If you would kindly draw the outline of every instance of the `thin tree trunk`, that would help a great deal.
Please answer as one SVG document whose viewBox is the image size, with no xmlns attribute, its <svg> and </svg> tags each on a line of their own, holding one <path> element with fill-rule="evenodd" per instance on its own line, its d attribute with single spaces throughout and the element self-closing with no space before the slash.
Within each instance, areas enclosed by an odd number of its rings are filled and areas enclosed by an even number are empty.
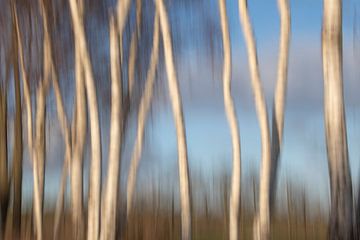
<svg viewBox="0 0 360 240">
<path fill-rule="evenodd" d="M 34 199 L 34 207 L 39 215 L 35 216 L 37 223 L 41 228 L 36 228 L 36 233 L 37 239 L 42 239 L 43 234 L 42 231 L 42 222 L 44 197 L 45 165 L 45 121 L 46 109 L 45 104 L 46 98 L 45 96 L 46 92 L 44 82 L 41 80 L 37 90 L 36 102 L 35 129 L 35 139 L 34 143 L 33 156 L 34 168 L 36 168 L 36 172 L 34 172 L 34 190 L 36 184 L 38 189 L 34 191 L 34 195 L 38 195 Z"/>
<path fill-rule="evenodd" d="M 41 215 L 42 217 L 40 195 L 38 175 L 38 163 L 37 158 L 35 154 L 36 150 L 34 149 L 33 140 L 32 114 L 31 97 L 30 90 L 27 73 L 25 69 L 23 48 L 22 41 L 21 32 L 20 34 L 18 23 L 17 16 L 15 8 L 13 8 L 14 17 L 15 21 L 16 35 L 16 43 L 18 47 L 20 64 L 21 71 L 23 83 L 23 90 L 25 102 L 27 119 L 27 127 L 28 147 L 29 155 L 32 162 L 33 167 L 34 189 L 34 214 L 35 230 L 37 234 L 35 239 L 42 240 L 42 224 Z"/>
<path fill-rule="evenodd" d="M 74 230 L 74 235 L 76 239 L 80 239 L 84 238 L 85 225 L 84 221 L 83 204 L 83 158 L 85 141 L 86 133 L 86 106 L 85 91 L 83 75 L 83 69 L 81 63 L 79 49 L 75 49 L 76 69 L 76 101 L 75 110 L 74 114 L 76 115 L 75 130 L 75 141 L 73 147 L 71 166 L 71 200 L 73 223 L 75 227 Z"/>
<path fill-rule="evenodd" d="M 219 7 L 220 11 L 222 35 L 223 43 L 224 54 L 223 81 L 223 86 L 224 102 L 226 114 L 231 133 L 232 142 L 233 164 L 232 171 L 231 189 L 229 205 L 229 240 L 235 240 L 239 239 L 239 223 L 240 201 L 240 189 L 241 181 L 240 183 L 241 167 L 240 140 L 238 123 L 235 109 L 231 92 L 231 51 L 230 38 L 228 30 L 228 25 L 226 9 L 226 0 L 219 0 Z"/>
<path fill-rule="evenodd" d="M 242 25 L 245 40 L 247 48 L 249 65 L 252 85 L 255 102 L 256 110 L 259 122 L 261 134 L 261 149 L 262 154 L 259 189 L 259 210 L 254 222 L 254 239 L 269 239 L 270 235 L 270 218 L 269 195 L 271 167 L 271 153 L 269 123 L 265 97 L 263 91 L 259 70 L 257 57 L 256 46 L 247 6 L 247 0 L 239 0 L 239 5 L 240 21 Z"/>
<path fill-rule="evenodd" d="M 104 240 L 109 239 L 115 239 L 116 227 L 116 208 L 118 189 L 120 162 L 121 139 L 122 129 L 122 119 L 123 115 L 122 102 L 122 82 L 120 76 L 119 50 L 118 45 L 118 35 L 115 26 L 114 18 L 110 18 L 110 52 L 111 74 L 111 107 L 110 138 L 109 149 L 108 172 L 108 177 L 106 183 L 102 213 L 101 231 L 100 238 Z"/>
<path fill-rule="evenodd" d="M 99 237 L 100 219 L 100 202 L 101 180 L 101 138 L 99 120 L 98 107 L 96 91 L 91 64 L 86 41 L 83 20 L 83 15 L 79 8 L 82 8 L 82 0 L 79 5 L 78 0 L 69 0 L 71 14 L 76 45 L 75 47 L 79 50 L 80 58 L 83 67 L 85 78 L 85 87 L 89 112 L 91 140 L 91 154 L 92 158 L 90 166 L 90 181 L 88 203 L 88 216 L 87 235 L 88 239 L 96 239 Z"/>
<path fill-rule="evenodd" d="M 22 185 L 22 159 L 23 155 L 22 128 L 22 121 L 21 98 L 20 83 L 19 72 L 18 53 L 17 34 L 16 30 L 17 20 L 15 14 L 15 2 L 12 2 L 13 31 L 13 42 L 15 42 L 13 49 L 13 63 L 14 79 L 15 101 L 15 108 L 14 131 L 13 156 L 13 181 L 14 187 L 13 192 L 14 196 L 13 215 L 13 231 L 15 238 L 19 238 L 21 229 L 21 217 Z"/>
<path fill-rule="evenodd" d="M 137 55 L 138 47 L 138 43 L 140 38 L 141 28 L 141 23 L 142 5 L 141 0 L 136 0 L 136 30 L 133 31 L 131 36 L 130 49 L 129 57 L 128 72 L 128 82 L 129 80 L 128 89 L 128 94 L 130 101 L 132 96 L 134 85 L 135 71 Z"/>
<path fill-rule="evenodd" d="M 57 76 L 53 63 L 52 65 L 53 84 L 55 95 L 57 108 L 57 112 L 65 144 L 65 151 L 64 160 L 61 178 L 60 187 L 56 203 L 54 221 L 54 229 L 53 238 L 57 240 L 59 233 L 60 219 L 61 219 L 64 207 L 65 194 L 67 177 L 69 172 L 70 166 L 70 162 L 72 155 L 71 141 L 70 130 L 67 116 L 64 108 L 63 101 L 60 88 L 57 80 Z"/>
<path fill-rule="evenodd" d="M 69 125 L 62 98 L 56 70 L 55 68 L 52 48 L 50 35 L 49 30 L 50 26 L 48 20 L 47 12 L 43 1 L 40 1 L 40 6 L 44 24 L 44 37 L 46 45 L 45 48 L 46 48 L 47 60 L 50 73 L 54 89 L 55 94 L 57 114 L 65 144 L 65 149 L 64 164 L 62 172 L 60 188 L 56 204 L 54 222 L 54 231 L 53 235 L 54 239 L 57 239 L 59 232 L 60 218 L 61 220 L 62 213 L 64 206 L 64 197 L 66 185 L 67 174 L 69 170 L 69 164 L 71 156 L 71 145 L 70 132 Z M 79 190 L 79 194 L 83 191 Z M 79 177 L 82 179 L 82 176 Z"/>
<path fill-rule="evenodd" d="M 342 48 L 342 0 L 324 0 L 323 5 L 322 49 L 324 84 L 324 110 L 327 152 L 329 167 L 331 198 L 331 206 L 329 228 L 328 234 L 329 239 L 353 239 L 353 217 L 352 213 L 353 205 L 351 176 L 348 157 L 347 136 L 346 130 L 345 111 L 343 91 Z"/>
<path fill-rule="evenodd" d="M 137 133 L 131 160 L 129 170 L 127 184 L 127 218 L 129 218 L 130 211 L 132 210 L 133 197 L 135 189 L 137 176 L 137 172 L 142 152 L 145 127 L 152 100 L 155 77 L 158 60 L 159 50 L 159 24 L 158 15 L 156 12 L 154 20 L 153 45 L 151 55 L 149 67 L 146 81 L 145 86 L 139 107 L 137 127 Z"/>
<path fill-rule="evenodd" d="M 70 162 L 72 155 L 71 141 L 70 130 L 67 116 L 65 111 L 62 97 L 57 75 L 52 56 L 51 58 L 51 67 L 54 92 L 55 92 L 56 104 L 58 119 L 60 123 L 61 131 L 64 139 L 65 145 L 65 152 L 60 187 L 56 204 L 54 222 L 54 239 L 57 239 L 59 233 L 59 229 L 60 221 L 64 207 L 65 194 L 66 182 L 70 167 Z"/>
<path fill-rule="evenodd" d="M 169 92 L 177 134 L 178 154 L 179 175 L 180 189 L 181 217 L 181 231 L 183 240 L 187 240 L 191 239 L 191 212 L 190 191 L 189 174 L 187 150 L 185 127 L 183 113 L 181 96 L 176 73 L 173 56 L 171 34 L 166 9 L 162 0 L 155 0 L 157 9 L 159 13 L 160 23 L 164 48 L 165 60 L 169 88 Z"/>
<path fill-rule="evenodd" d="M 280 33 L 279 56 L 277 74 L 277 81 L 274 99 L 274 102 L 272 114 L 272 142 L 271 161 L 270 198 L 270 214 L 272 211 L 276 194 L 277 176 L 280 154 L 281 154 L 284 120 L 284 113 L 286 98 L 287 79 L 288 71 L 289 44 L 290 42 L 290 28 L 291 26 L 290 15 L 291 17 L 288 0 L 278 0 L 278 6 L 280 17 Z"/>
</svg>

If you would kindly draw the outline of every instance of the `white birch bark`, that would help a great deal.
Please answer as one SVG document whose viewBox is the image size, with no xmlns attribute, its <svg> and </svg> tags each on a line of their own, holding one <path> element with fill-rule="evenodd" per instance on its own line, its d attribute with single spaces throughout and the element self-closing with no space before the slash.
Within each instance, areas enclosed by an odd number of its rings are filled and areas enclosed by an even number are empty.
<svg viewBox="0 0 360 240">
<path fill-rule="evenodd" d="M 261 168 L 260 175 L 259 198 L 259 210 L 254 223 L 254 239 L 269 239 L 270 235 L 270 218 L 269 195 L 271 167 L 271 158 L 270 135 L 268 118 L 266 102 L 261 82 L 258 64 L 255 40 L 254 38 L 251 24 L 247 6 L 247 0 L 239 0 L 239 13 L 247 50 L 249 65 L 252 86 L 255 102 L 256 110 L 260 127 L 261 137 Z"/>
<path fill-rule="evenodd" d="M 79 5 L 77 0 L 69 0 L 71 16 L 72 16 L 73 27 L 76 46 L 79 50 L 81 61 L 83 67 L 85 78 L 85 87 L 89 112 L 91 140 L 91 155 L 92 157 L 90 167 L 90 181 L 88 203 L 88 212 L 87 239 L 96 239 L 99 237 L 100 219 L 100 201 L 101 179 L 101 141 L 99 121 L 98 106 L 95 86 L 89 54 L 88 52 L 83 21 L 83 17 L 80 10 L 82 2 Z"/>
<path fill-rule="evenodd" d="M 120 54 L 122 54 L 121 45 L 122 47 L 122 34 L 126 21 L 130 6 L 131 1 L 127 0 L 121 1 L 119 0 L 117 4 L 117 10 L 116 25 L 114 18 L 110 22 L 110 54 L 112 93 L 111 112 L 111 127 L 109 153 L 109 157 L 107 177 L 101 205 L 103 209 L 102 216 L 100 239 L 115 239 L 116 231 L 116 218 L 118 194 L 118 187 L 120 164 L 120 159 L 124 120 L 124 110 L 122 107 L 122 82 L 120 70 L 120 67 L 122 63 Z M 132 63 L 135 64 L 135 59 Z M 120 44 L 120 50 L 118 45 L 118 44 Z M 130 53 L 132 56 L 134 53 Z"/>
<path fill-rule="evenodd" d="M 65 111 L 62 97 L 57 75 L 54 64 L 53 57 L 49 27 L 48 20 L 45 7 L 43 1 L 40 1 L 40 6 L 44 24 L 44 38 L 47 44 L 46 46 L 47 50 L 47 63 L 49 68 L 50 74 L 52 80 L 55 96 L 57 113 L 62 135 L 63 135 L 65 146 L 65 151 L 64 162 L 59 192 L 58 197 L 56 204 L 54 220 L 54 227 L 53 238 L 57 240 L 59 232 L 60 219 L 62 214 L 64 202 L 64 197 L 66 184 L 67 174 L 71 157 L 71 152 L 70 131 L 67 116 Z"/>
<path fill-rule="evenodd" d="M 53 68 L 53 86 L 55 94 L 57 109 L 57 113 L 61 128 L 61 129 L 65 144 L 65 151 L 64 160 L 59 191 L 58 196 L 56 203 L 54 221 L 54 229 L 53 238 L 57 240 L 59 232 L 60 221 L 64 207 L 65 193 L 66 183 L 69 170 L 69 165 L 71 158 L 71 152 L 72 150 L 71 145 L 70 130 L 67 116 L 64 107 L 60 89 L 56 74 Z"/>
<path fill-rule="evenodd" d="M 159 13 L 160 25 L 162 35 L 164 50 L 165 60 L 169 89 L 169 94 L 173 112 L 177 135 L 178 153 L 179 176 L 180 188 L 181 219 L 181 237 L 183 240 L 187 240 L 191 239 L 191 213 L 190 190 L 189 175 L 187 151 L 186 137 L 181 96 L 174 63 L 172 48 L 172 44 L 170 28 L 166 9 L 162 0 L 155 0 L 156 8 Z"/>
<path fill-rule="evenodd" d="M 151 55 L 150 62 L 145 85 L 142 96 L 140 102 L 138 114 L 137 129 L 137 133 L 130 164 L 127 182 L 127 218 L 129 218 L 129 215 L 132 209 L 133 199 L 136 183 L 137 176 L 137 172 L 142 152 L 143 146 L 143 142 L 145 127 L 152 100 L 155 77 L 158 60 L 159 50 L 159 25 L 158 14 L 156 13 L 154 20 L 153 45 Z"/>
<path fill-rule="evenodd" d="M 231 92 L 231 67 L 232 63 L 231 58 L 231 49 L 230 38 L 228 28 L 228 23 L 226 9 L 226 0 L 219 0 L 219 4 L 221 23 L 222 34 L 224 54 L 223 73 L 223 84 L 224 104 L 232 139 L 232 143 L 233 163 L 232 172 L 231 189 L 229 205 L 229 240 L 235 240 L 239 239 L 239 216 L 240 208 L 241 168 L 241 163 L 240 142 L 238 122 Z"/>
<path fill-rule="evenodd" d="M 277 80 L 274 99 L 273 113 L 272 124 L 272 138 L 271 161 L 271 168 L 270 191 L 270 212 L 273 207 L 275 199 L 277 178 L 277 174 L 281 151 L 282 147 L 282 143 L 284 120 L 284 114 L 286 98 L 287 79 L 288 71 L 289 44 L 290 42 L 290 12 L 288 0 L 278 0 L 278 6 L 280 17 L 280 33 L 279 56 L 277 74 Z"/>
<path fill-rule="evenodd" d="M 73 142 L 73 149 L 71 165 L 71 175 L 70 179 L 71 187 L 71 206 L 75 238 L 80 239 L 84 237 L 85 223 L 84 224 L 83 201 L 83 157 L 86 133 L 86 101 L 85 96 L 84 75 L 83 69 L 81 63 L 79 49 L 75 49 L 75 58 L 76 92 L 76 99 L 75 112 L 76 116 L 75 129 L 75 142 Z"/>
<path fill-rule="evenodd" d="M 110 134 L 108 169 L 108 177 L 107 177 L 105 190 L 102 207 L 102 218 L 100 239 L 104 240 L 109 239 L 115 239 L 116 227 L 116 199 L 117 201 L 120 161 L 121 130 L 122 126 L 121 122 L 123 115 L 121 103 L 122 103 L 122 85 L 120 75 L 120 64 L 119 60 L 118 35 L 115 26 L 114 18 L 111 17 L 109 30 L 110 34 L 110 53 L 111 75 L 111 111 Z"/>
<path fill-rule="evenodd" d="M 36 240 L 42 240 L 42 215 L 41 198 L 39 182 L 39 169 L 38 165 L 37 152 L 34 148 L 33 141 L 32 113 L 31 98 L 30 89 L 29 85 L 28 78 L 25 68 L 24 59 L 22 39 L 19 29 L 18 21 L 16 11 L 15 11 L 15 24 L 17 40 L 18 47 L 19 51 L 20 67 L 22 76 L 23 84 L 23 90 L 25 102 L 27 119 L 28 150 L 30 158 L 32 162 L 33 167 L 34 189 L 34 194 L 34 221 L 36 236 Z M 38 106 L 42 106 L 43 104 L 40 97 L 40 102 L 38 99 Z M 41 119 L 41 113 L 36 115 Z M 37 118 L 35 122 L 39 122 Z M 39 94 L 43 91 L 38 91 Z"/>
<path fill-rule="evenodd" d="M 353 217 L 352 213 L 353 205 L 351 176 L 348 155 L 347 138 L 343 89 L 342 48 L 342 0 L 323 0 L 322 49 L 324 84 L 324 111 L 327 152 L 329 167 L 330 182 L 331 202 L 331 206 L 328 239 L 353 239 Z"/>
</svg>

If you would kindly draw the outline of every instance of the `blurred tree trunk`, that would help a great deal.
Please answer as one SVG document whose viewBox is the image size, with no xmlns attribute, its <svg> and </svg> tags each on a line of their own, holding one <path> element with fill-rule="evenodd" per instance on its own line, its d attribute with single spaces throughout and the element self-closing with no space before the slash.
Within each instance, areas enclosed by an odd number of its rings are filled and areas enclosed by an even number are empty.
<svg viewBox="0 0 360 240">
<path fill-rule="evenodd" d="M 270 133 L 266 101 L 262 86 L 258 64 L 256 45 L 248 11 L 247 0 L 239 0 L 239 8 L 240 20 L 242 27 L 247 48 L 250 71 L 253 93 L 255 101 L 256 110 L 260 127 L 261 135 L 261 143 L 262 153 L 259 189 L 259 210 L 255 218 L 254 227 L 254 239 L 269 239 L 270 235 L 270 201 L 269 201 L 271 165 L 271 150 Z"/>
<path fill-rule="evenodd" d="M 21 222 L 21 213 L 22 191 L 22 161 L 23 153 L 22 130 L 22 114 L 21 99 L 20 82 L 19 73 L 18 52 L 18 48 L 16 26 L 17 18 L 16 20 L 15 11 L 16 11 L 15 2 L 12 2 L 12 8 L 13 30 L 13 40 L 14 44 L 13 51 L 13 62 L 14 80 L 15 102 L 14 132 L 13 157 L 13 192 L 14 196 L 13 215 L 13 231 L 15 238 L 20 238 Z"/>
<path fill-rule="evenodd" d="M 179 178 L 180 186 L 181 219 L 181 237 L 183 240 L 187 240 L 191 239 L 191 208 L 190 195 L 191 193 L 189 179 L 189 172 L 187 150 L 185 125 L 184 120 L 182 102 L 173 56 L 171 33 L 166 8 L 162 0 L 156 0 L 156 8 L 159 13 L 160 23 L 164 48 L 165 62 L 168 81 L 169 93 L 177 133 L 178 155 Z"/>
<path fill-rule="evenodd" d="M 223 43 L 224 54 L 223 79 L 223 86 L 224 102 L 226 114 L 231 133 L 232 143 L 233 162 L 232 171 L 231 189 L 229 207 L 229 240 L 239 240 L 239 220 L 240 206 L 241 164 L 240 140 L 238 122 L 231 92 L 231 46 L 228 25 L 226 9 L 226 0 L 219 0 L 219 7 L 220 11 L 222 35 Z"/>
<path fill-rule="evenodd" d="M 277 176 L 280 154 L 281 154 L 284 123 L 284 115 L 286 99 L 287 78 L 288 72 L 289 42 L 290 44 L 290 30 L 291 24 L 290 15 L 290 10 L 288 0 L 278 0 L 278 6 L 280 17 L 280 33 L 279 56 L 277 74 L 277 80 L 275 92 L 273 109 L 272 114 L 272 127 L 271 172 L 269 195 L 270 195 L 270 214 L 274 206 L 276 196 Z"/>
<path fill-rule="evenodd" d="M 91 154 L 90 173 L 88 203 L 88 214 L 87 235 L 88 239 L 96 239 L 99 237 L 100 219 L 100 203 L 101 181 L 101 138 L 99 120 L 97 97 L 95 84 L 93 76 L 93 72 L 89 54 L 87 48 L 87 44 L 84 26 L 84 14 L 83 1 L 69 0 L 70 10 L 75 42 L 75 51 L 78 51 L 79 57 L 80 58 L 75 61 L 81 64 L 84 77 L 84 84 L 89 115 L 91 147 Z M 79 234 L 83 231 L 80 219 L 76 226 L 80 226 L 77 229 Z M 79 107 L 85 108 L 85 106 L 78 102 Z M 81 234 L 75 237 L 77 238 L 81 238 Z M 78 220 L 83 216 L 77 216 Z M 77 213 L 81 212 L 79 208 Z M 78 122 L 81 119 L 77 119 Z"/>
<path fill-rule="evenodd" d="M 140 102 L 138 114 L 137 133 L 132 155 L 129 170 L 127 184 L 127 218 L 129 217 L 133 202 L 133 197 L 135 189 L 137 176 L 137 172 L 142 152 L 143 144 L 143 140 L 148 113 L 149 112 L 152 100 L 155 77 L 158 60 L 159 50 L 159 24 L 158 15 L 156 12 L 154 19 L 153 45 L 150 60 L 149 68 L 147 73 L 147 77 L 143 93 Z"/>
<path fill-rule="evenodd" d="M 120 75 L 120 63 L 118 43 L 119 43 L 118 33 L 116 30 L 113 16 L 110 20 L 110 53 L 111 75 L 111 111 L 110 134 L 108 170 L 108 176 L 106 183 L 102 213 L 101 231 L 100 238 L 104 240 L 109 239 L 115 239 L 116 229 L 116 212 L 119 175 L 121 147 L 123 111 L 122 106 L 122 81 Z"/>
<path fill-rule="evenodd" d="M 71 136 L 67 115 L 65 110 L 62 96 L 61 91 L 58 80 L 58 73 L 56 67 L 54 63 L 53 48 L 53 40 L 51 37 L 50 32 L 51 26 L 49 20 L 49 5 L 44 0 L 40 1 L 40 6 L 41 14 L 43 18 L 44 32 L 44 45 L 47 62 L 48 74 L 53 86 L 56 102 L 57 114 L 62 134 L 64 139 L 65 149 L 64 160 L 61 179 L 57 202 L 56 203 L 54 221 L 54 227 L 53 238 L 58 239 L 60 220 L 64 206 L 64 199 L 66 183 L 69 170 L 70 161 L 72 156 L 71 140 Z M 83 191 L 79 190 L 79 194 Z M 82 176 L 79 177 L 82 179 Z"/>
<path fill-rule="evenodd" d="M 84 236 L 85 225 L 84 221 L 83 192 L 83 159 L 84 149 L 86 134 L 86 104 L 85 93 L 83 69 L 81 65 L 81 62 L 79 50 L 76 47 L 75 52 L 75 76 L 76 74 L 75 99 L 76 97 L 74 108 L 75 108 L 74 112 L 75 116 L 74 129 L 75 138 L 73 144 L 73 149 L 71 165 L 70 170 L 71 168 L 70 184 L 71 182 L 71 202 L 72 220 L 75 227 L 74 231 L 74 235 L 75 239 L 82 239 Z"/>
<path fill-rule="evenodd" d="M 353 211 L 352 186 L 348 155 L 347 138 L 343 89 L 342 48 L 342 0 L 324 0 L 323 5 L 322 47 L 324 86 L 324 110 L 327 152 L 329 167 L 331 198 L 331 202 L 330 219 L 328 233 L 329 239 L 353 239 Z"/>
</svg>

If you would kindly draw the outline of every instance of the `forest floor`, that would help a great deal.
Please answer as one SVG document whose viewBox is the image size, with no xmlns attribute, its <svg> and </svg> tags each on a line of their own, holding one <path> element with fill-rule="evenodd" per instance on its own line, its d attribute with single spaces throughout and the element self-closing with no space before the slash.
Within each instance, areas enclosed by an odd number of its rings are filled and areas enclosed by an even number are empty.
<svg viewBox="0 0 360 240">
<path fill-rule="evenodd" d="M 171 212 L 153 212 L 143 211 L 142 213 L 133 214 L 124 232 L 119 229 L 123 228 L 119 225 L 118 229 L 123 233 L 119 239 L 130 240 L 180 240 L 180 216 L 177 214 L 171 214 Z M 320 220 L 312 219 L 304 221 L 304 217 L 292 217 L 290 220 L 286 218 L 275 218 L 272 225 L 272 239 L 276 240 L 289 239 L 301 240 L 302 239 L 312 239 L 317 240 L 326 239 L 326 224 L 324 220 Z M 225 217 L 205 216 L 195 216 L 193 219 L 193 240 L 218 240 L 227 239 L 227 225 Z M 20 238 L 12 233 L 12 221 L 11 216 L 8 218 L 5 236 L 5 240 L 20 239 L 32 239 L 32 223 L 30 214 L 24 214 L 22 220 Z M 70 214 L 65 214 L 62 219 L 58 239 L 72 240 L 72 226 Z M 53 239 L 53 232 L 54 216 L 53 212 L 48 212 L 44 214 L 43 223 L 44 240 Z M 252 216 L 242 216 L 240 222 L 240 229 L 241 235 L 240 239 L 252 239 Z"/>
</svg>

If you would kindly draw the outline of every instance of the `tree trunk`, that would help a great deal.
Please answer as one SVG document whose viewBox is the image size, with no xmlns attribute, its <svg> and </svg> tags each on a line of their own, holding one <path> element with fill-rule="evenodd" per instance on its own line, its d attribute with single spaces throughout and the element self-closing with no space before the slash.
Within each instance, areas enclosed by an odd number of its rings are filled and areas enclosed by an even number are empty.
<svg viewBox="0 0 360 240">
<path fill-rule="evenodd" d="M 156 8 L 159 13 L 160 23 L 164 48 L 165 62 L 169 88 L 169 94 L 173 112 L 177 135 L 178 153 L 179 180 L 180 184 L 181 221 L 181 236 L 183 240 L 187 240 L 191 239 L 191 211 L 189 173 L 187 150 L 185 127 L 182 105 L 182 101 L 175 68 L 173 56 L 171 34 L 166 9 L 162 0 L 156 0 Z"/>
<path fill-rule="evenodd" d="M 106 182 L 103 207 L 100 238 L 104 240 L 109 239 L 115 239 L 116 229 L 116 214 L 117 210 L 116 208 L 118 189 L 120 162 L 122 131 L 122 120 L 123 115 L 122 102 L 122 81 L 120 75 L 120 69 L 118 41 L 118 35 L 115 26 L 114 18 L 111 18 L 110 23 L 110 52 L 111 74 L 111 117 L 109 150 L 108 171 L 108 176 Z"/>
<path fill-rule="evenodd" d="M 353 239 L 353 217 L 352 212 L 353 206 L 351 177 L 348 156 L 347 138 L 345 116 L 345 111 L 343 91 L 342 46 L 342 0 L 324 0 L 323 5 L 322 49 L 324 84 L 324 110 L 327 152 L 329 168 L 331 197 L 331 204 L 329 228 L 328 235 L 329 239 Z"/>
<path fill-rule="evenodd" d="M 31 102 L 31 97 L 30 90 L 27 73 L 25 69 L 23 48 L 22 39 L 18 23 L 16 10 L 13 5 L 14 22 L 15 22 L 16 37 L 15 41 L 18 48 L 20 64 L 23 83 L 23 91 L 26 109 L 27 121 L 28 148 L 30 158 L 32 162 L 33 167 L 34 189 L 34 214 L 35 230 L 38 234 L 37 235 L 37 239 L 42 239 L 42 228 L 41 215 L 42 215 L 40 206 L 41 202 L 39 198 L 40 194 L 39 193 L 38 168 L 38 162 L 35 153 L 36 152 L 33 145 L 32 109 Z"/>
<path fill-rule="evenodd" d="M 19 74 L 18 51 L 17 34 L 16 30 L 17 20 L 15 14 L 15 3 L 12 3 L 13 30 L 13 40 L 14 44 L 13 61 L 14 81 L 15 99 L 15 110 L 14 127 L 13 162 L 13 181 L 14 187 L 13 192 L 14 196 L 13 215 L 13 230 L 15 238 L 20 237 L 21 223 L 21 212 L 22 190 L 22 159 L 23 155 L 22 130 L 22 119 L 21 100 L 20 81 Z"/>
<path fill-rule="evenodd" d="M 231 49 L 230 38 L 228 30 L 228 25 L 226 9 L 226 0 L 219 0 L 219 7 L 220 11 L 223 46 L 224 51 L 223 84 L 224 104 L 227 118 L 230 129 L 232 141 L 233 164 L 232 171 L 231 189 L 229 205 L 229 240 L 239 240 L 239 219 L 240 205 L 241 165 L 240 140 L 238 123 L 235 109 L 231 92 Z"/>
<path fill-rule="evenodd" d="M 149 67 L 146 81 L 145 86 L 139 107 L 137 127 L 137 133 L 133 151 L 129 169 L 127 184 L 127 217 L 128 219 L 131 210 L 133 201 L 133 197 L 135 189 L 137 176 L 137 172 L 142 152 L 143 144 L 143 140 L 147 118 L 150 107 L 152 100 L 156 69 L 157 67 L 159 51 L 159 26 L 158 13 L 155 14 L 154 22 L 153 45 L 151 55 Z"/>
<path fill-rule="evenodd" d="M 74 226 L 77 226 L 74 229 L 74 235 L 75 239 L 80 239 L 84 238 L 85 225 L 84 221 L 83 204 L 83 159 L 84 149 L 86 134 L 86 106 L 85 91 L 83 75 L 83 69 L 81 63 L 79 49 L 75 48 L 76 88 L 76 101 L 74 114 L 76 115 L 75 128 L 75 138 L 73 144 L 73 149 L 71 165 L 71 200 L 72 218 Z"/>
<path fill-rule="evenodd" d="M 261 135 L 261 144 L 262 152 L 259 192 L 259 209 L 254 224 L 254 239 L 269 239 L 270 235 L 270 212 L 269 199 L 271 164 L 271 147 L 269 126 L 266 102 L 262 87 L 259 70 L 257 56 L 256 46 L 249 15 L 247 5 L 247 0 L 239 0 L 239 5 L 240 21 L 242 26 L 247 49 L 252 86 L 255 102 L 256 110 L 260 127 Z"/>
<path fill-rule="evenodd" d="M 281 154 L 284 120 L 284 114 L 286 98 L 287 79 L 288 71 L 288 58 L 289 54 L 290 32 L 291 23 L 290 22 L 290 11 L 289 7 L 288 0 L 278 0 L 278 6 L 280 17 L 280 33 L 279 56 L 277 74 L 277 79 L 272 116 L 272 138 L 271 161 L 271 165 L 270 194 L 270 214 L 273 208 L 275 199 L 277 182 L 277 176 L 280 154 Z"/>
<path fill-rule="evenodd" d="M 99 120 L 97 97 L 90 58 L 87 48 L 83 19 L 82 7 L 83 1 L 69 0 L 71 14 L 72 18 L 75 42 L 75 48 L 79 50 L 80 60 L 82 64 L 85 77 L 85 87 L 89 112 L 91 147 L 91 153 L 92 159 L 90 165 L 90 180 L 88 202 L 88 223 L 87 227 L 88 231 L 87 233 L 88 239 L 96 239 L 99 237 L 100 219 L 100 202 L 101 180 L 101 138 Z"/>
</svg>

